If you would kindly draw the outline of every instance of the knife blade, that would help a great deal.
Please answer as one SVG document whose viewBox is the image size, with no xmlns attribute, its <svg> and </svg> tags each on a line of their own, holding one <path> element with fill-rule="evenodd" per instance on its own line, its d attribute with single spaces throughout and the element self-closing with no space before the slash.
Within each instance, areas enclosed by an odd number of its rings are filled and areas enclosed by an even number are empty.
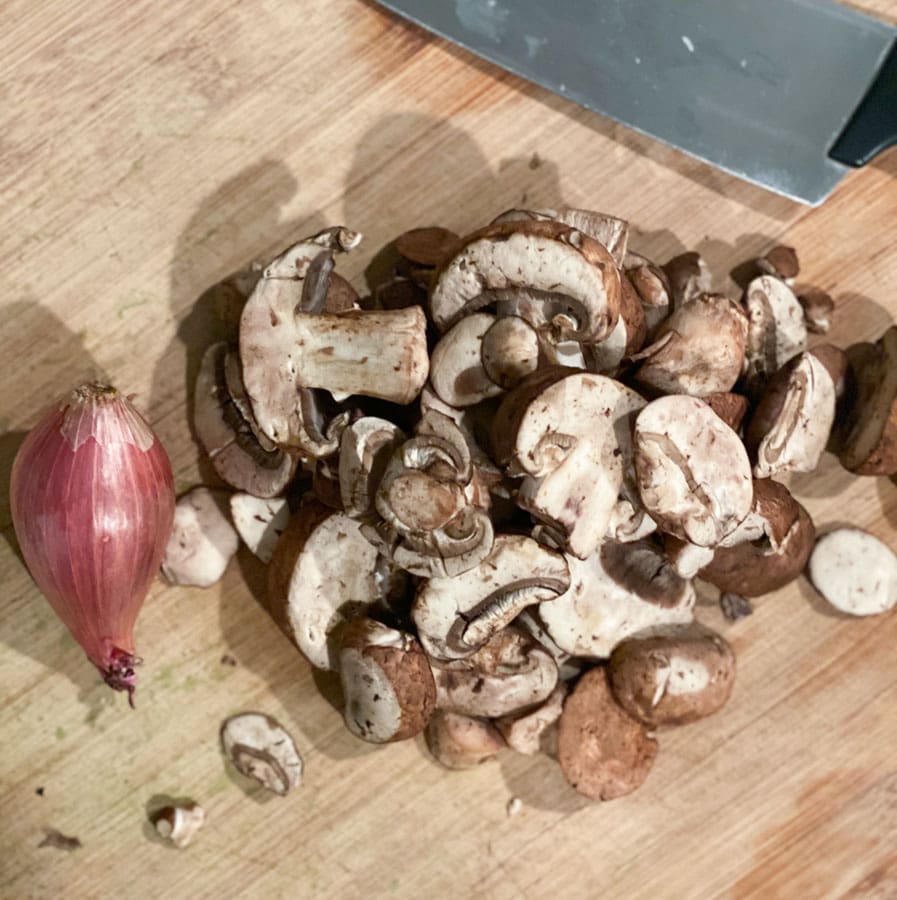
<svg viewBox="0 0 897 900">
<path fill-rule="evenodd" d="M 378 0 L 383 6 L 511 72 L 737 176 L 804 203 L 819 205 L 853 165 L 860 165 L 897 138 L 897 28 L 827 0 L 558 0 Z"/>
</svg>

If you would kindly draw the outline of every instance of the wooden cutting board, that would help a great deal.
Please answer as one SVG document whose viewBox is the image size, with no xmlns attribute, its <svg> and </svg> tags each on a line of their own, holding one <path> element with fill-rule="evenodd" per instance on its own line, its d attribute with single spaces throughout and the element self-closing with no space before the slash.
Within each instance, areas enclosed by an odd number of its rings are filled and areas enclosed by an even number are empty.
<svg viewBox="0 0 897 900">
<path fill-rule="evenodd" d="M 897 615 L 851 621 L 828 610 L 804 581 L 763 600 L 749 619 L 727 625 L 710 599 L 698 615 L 735 644 L 740 674 L 729 706 L 712 720 L 660 734 L 661 753 L 643 790 L 607 805 L 589 804 L 566 787 L 553 761 L 508 755 L 474 771 L 451 774 L 431 763 L 419 741 L 377 749 L 350 737 L 304 661 L 259 607 L 260 569 L 242 554 L 221 583 L 205 591 L 154 586 L 137 629 L 143 665 L 136 713 L 104 686 L 32 584 L 17 552 L 4 489 L 0 551 L 0 791 L 0 896 L 7 898 L 210 897 L 518 897 L 897 897 Z M 633 247 L 661 260 L 686 248 L 702 252 L 724 286 L 731 267 L 782 240 L 799 248 L 805 280 L 832 291 L 838 303 L 830 339 L 838 345 L 877 337 L 897 313 L 897 264 L 893 236 L 897 202 L 897 153 L 848 178 L 822 209 L 809 210 L 740 182 L 491 68 L 358 0 L 161 3 L 75 0 L 67 5 L 8 0 L 0 35 L 1 327 L 0 454 L 4 483 L 22 435 L 49 401 L 92 374 L 105 373 L 143 408 L 171 453 L 179 490 L 209 479 L 187 421 L 187 400 L 201 350 L 221 333 L 203 293 L 229 272 L 327 224 L 344 223 L 365 233 L 365 246 L 339 266 L 360 287 L 376 250 L 406 227 L 434 223 L 469 231 L 509 206 L 567 203 L 610 211 L 634 222 Z M 248 708 L 274 714 L 292 731 L 306 760 L 306 783 L 287 800 L 265 795 L 223 764 L 217 731 L 224 716 Z M 896 544 L 897 488 L 890 479 L 853 479 L 828 455 L 816 475 L 792 482 L 821 527 L 851 521 Z M 194 798 L 206 808 L 209 823 L 188 851 L 172 851 L 153 837 L 146 816 L 163 795 Z M 39 847 L 47 827 L 81 840 L 77 851 Z M 895 18 L 889 0 L 865 0 L 865 9 Z M 505 814 L 512 797 L 523 801 L 518 816 Z"/>
</svg>

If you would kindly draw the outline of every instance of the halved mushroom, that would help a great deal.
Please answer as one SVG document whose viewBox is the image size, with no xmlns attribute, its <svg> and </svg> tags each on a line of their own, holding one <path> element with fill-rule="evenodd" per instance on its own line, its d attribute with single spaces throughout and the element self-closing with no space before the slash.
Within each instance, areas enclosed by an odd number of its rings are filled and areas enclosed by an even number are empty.
<svg viewBox="0 0 897 900">
<path fill-rule="evenodd" d="M 667 277 L 670 288 L 670 297 L 673 310 L 705 293 L 709 293 L 712 288 L 712 275 L 703 257 L 698 252 L 685 252 L 672 258 L 663 266 L 663 270 Z"/>
<path fill-rule="evenodd" d="M 438 709 L 430 719 L 425 732 L 427 746 L 436 761 L 447 768 L 455 770 L 472 768 L 495 757 L 505 745 L 501 735 L 492 723 L 471 717 Z"/>
<path fill-rule="evenodd" d="M 493 446 L 498 463 L 509 466 L 510 474 L 525 474 L 518 493 L 518 504 L 540 520 L 549 524 L 564 540 L 566 549 L 583 559 L 593 551 L 607 530 L 624 481 L 624 471 L 630 459 L 630 419 L 646 403 L 639 395 L 614 380 L 600 375 L 553 367 L 533 373 L 504 398 L 493 424 Z"/>
<path fill-rule="evenodd" d="M 368 516 L 374 510 L 374 498 L 387 465 L 396 449 L 407 438 L 399 427 L 388 420 L 372 416 L 365 416 L 350 424 L 344 431 L 341 438 L 338 469 L 341 500 L 346 514 L 356 518 Z"/>
<path fill-rule="evenodd" d="M 273 497 L 283 492 L 292 479 L 296 468 L 296 459 L 280 449 L 266 450 L 261 444 L 250 423 L 241 414 L 228 391 L 226 372 L 228 359 L 232 354 L 224 342 L 211 345 L 203 355 L 195 387 L 194 400 L 194 423 L 197 437 L 208 455 L 217 474 L 230 486 L 258 497 Z"/>
<path fill-rule="evenodd" d="M 653 335 L 660 323 L 665 319 L 672 309 L 671 288 L 668 277 L 661 267 L 656 265 L 645 257 L 629 251 L 624 260 L 623 266 L 624 274 L 635 290 L 642 305 L 648 335 Z"/>
<path fill-rule="evenodd" d="M 558 756 L 564 777 L 576 791 L 592 799 L 606 801 L 631 793 L 643 783 L 651 768 L 658 749 L 657 741 L 649 735 L 644 726 L 623 709 L 615 700 L 609 686 L 606 670 L 602 667 L 588 671 L 580 680 L 566 701 L 559 721 Z"/>
<path fill-rule="evenodd" d="M 458 408 L 474 405 L 485 399 L 503 394 L 506 389 L 491 379 L 483 363 L 483 348 L 485 335 L 497 321 L 495 316 L 485 313 L 475 313 L 461 319 L 442 337 L 433 350 L 430 362 L 430 382 L 439 397 L 446 403 Z"/>
<path fill-rule="evenodd" d="M 220 735 L 224 752 L 231 760 L 240 773 L 257 781 L 269 790 L 282 796 L 301 784 L 303 772 L 303 762 L 291 736 L 275 718 L 261 713 L 249 712 L 232 716 L 223 723 Z"/>
<path fill-rule="evenodd" d="M 897 555 L 886 545 L 871 534 L 861 529 L 844 527 L 828 532 L 817 540 L 809 561 L 808 574 L 816 590 L 833 606 L 840 611 L 855 616 L 879 615 L 897 605 Z"/>
<path fill-rule="evenodd" d="M 551 343 L 567 340 L 597 342 L 609 335 L 616 323 L 619 312 L 619 274 L 613 259 L 602 245 L 574 228 L 552 221 L 537 222 L 521 221 L 489 226 L 468 236 L 457 253 L 437 271 L 430 297 L 431 316 L 439 329 L 445 331 L 463 316 L 490 303 L 503 302 L 502 314 L 517 314 L 535 327 L 546 342 Z"/>
<path fill-rule="evenodd" d="M 848 348 L 857 387 L 857 394 L 852 405 L 853 413 L 846 428 L 840 459 L 845 468 L 859 475 L 897 475 L 897 326 L 891 326 L 875 344 Z M 854 352 L 860 348 L 865 349 L 863 353 Z"/>
<path fill-rule="evenodd" d="M 192 490 L 178 499 L 175 509 L 173 529 L 170 536 L 161 565 L 162 572 L 166 579 L 173 584 L 209 587 L 221 578 L 230 560 L 237 551 L 239 542 L 237 533 L 221 509 L 214 493 L 207 488 L 199 487 Z"/>
<path fill-rule="evenodd" d="M 691 582 L 678 576 L 660 550 L 646 540 L 630 544 L 605 543 L 584 562 L 568 555 L 571 578 L 570 588 L 561 596 L 538 607 L 539 617 L 550 637 L 563 651 L 577 657 L 606 658 L 620 641 L 645 630 L 668 624 L 684 624 L 692 621 L 695 593 Z"/>
<path fill-rule="evenodd" d="M 672 314 L 662 323 L 651 345 L 631 357 L 640 364 L 634 376 L 638 383 L 667 394 L 688 394 L 697 398 L 730 390 L 739 378 L 743 367 L 746 335 L 746 319 L 739 305 L 721 294 L 702 294 L 678 305 Z"/>
<path fill-rule="evenodd" d="M 746 289 L 743 301 L 748 315 L 748 328 L 746 350 L 746 373 L 750 384 L 761 384 L 792 358 L 806 349 L 808 336 L 802 307 L 791 289 L 781 279 L 768 275 L 763 275 L 751 281 Z"/>
<path fill-rule="evenodd" d="M 358 245 L 362 236 L 345 228 L 332 228 L 291 246 L 267 266 L 243 312 L 240 331 L 240 355 L 243 366 L 243 378 L 260 431 L 280 447 L 290 448 L 311 457 L 327 456 L 338 448 L 339 435 L 322 417 L 314 389 L 323 388 L 338 396 L 359 395 L 376 397 L 398 403 L 409 403 L 417 396 L 428 375 L 425 316 L 419 307 L 384 311 L 352 311 L 338 315 L 322 312 L 335 252 L 349 250 Z"/>
<path fill-rule="evenodd" d="M 744 446 L 736 433 L 701 400 L 681 395 L 661 397 L 647 405 L 636 418 L 634 433 L 634 458 L 641 501 L 660 529 L 701 546 L 710 547 L 718 545 L 750 512 L 753 495 L 750 463 Z"/>
<path fill-rule="evenodd" d="M 826 446 L 835 416 L 836 403 L 834 382 L 825 365 L 809 351 L 792 359 L 770 379 L 746 429 L 745 444 L 754 461 L 753 473 L 758 479 L 788 472 L 810 472 L 815 469 Z"/>
<path fill-rule="evenodd" d="M 360 618 L 349 623 L 343 631 L 340 654 L 340 675 L 344 699 L 344 720 L 349 730 L 358 737 L 374 743 L 397 741 L 412 737 L 423 730 L 435 707 L 436 690 L 429 664 L 420 644 L 411 634 L 390 628 L 372 619 Z"/>
<path fill-rule="evenodd" d="M 561 715 L 569 687 L 565 684 L 558 684 L 546 701 L 533 710 L 513 716 L 503 717 L 494 722 L 508 746 L 516 752 L 527 755 L 534 755 L 541 752 L 550 755 L 557 755 L 557 724 Z"/>
<path fill-rule="evenodd" d="M 435 659 L 448 660 L 471 656 L 528 606 L 549 601 L 565 591 L 569 585 L 569 569 L 563 555 L 545 548 L 531 538 L 521 535 L 497 535 L 488 556 L 474 568 L 450 578 L 432 578 L 421 584 L 411 613 L 420 639 L 428 654 Z"/>
<path fill-rule="evenodd" d="M 728 700 L 734 683 L 736 666 L 735 656 L 731 647 L 719 634 L 697 623 L 665 628 L 648 637 L 627 640 L 616 647 L 607 666 L 610 685 L 616 701 L 630 714 L 649 727 L 686 724 L 717 712 Z"/>
<path fill-rule="evenodd" d="M 269 563 L 280 536 L 289 523 L 290 513 L 287 501 L 283 498 L 269 499 L 259 498 L 247 493 L 236 492 L 230 496 L 230 506 L 233 523 L 240 537 L 252 553 L 264 563 Z"/>
<path fill-rule="evenodd" d="M 383 581 L 378 575 L 377 551 L 361 534 L 359 523 L 345 515 L 313 501 L 301 507 L 293 517 L 277 545 L 269 569 L 269 610 L 286 635 L 295 643 L 312 665 L 319 669 L 334 670 L 338 668 L 339 630 L 348 619 L 362 615 L 382 594 Z"/>
<path fill-rule="evenodd" d="M 550 653 L 528 635 L 512 625 L 493 635 L 475 654 L 464 659 L 455 659 L 447 662 L 431 659 L 431 666 L 436 687 L 438 708 L 467 715 L 494 718 L 514 714 L 541 704 L 548 698 L 558 683 L 558 669 Z"/>
</svg>

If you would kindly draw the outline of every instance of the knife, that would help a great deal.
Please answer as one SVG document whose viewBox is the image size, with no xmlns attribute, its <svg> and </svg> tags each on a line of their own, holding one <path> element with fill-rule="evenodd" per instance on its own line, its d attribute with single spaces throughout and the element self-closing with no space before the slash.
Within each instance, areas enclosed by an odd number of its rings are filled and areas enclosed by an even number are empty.
<svg viewBox="0 0 897 900">
<path fill-rule="evenodd" d="M 383 6 L 511 72 L 744 179 L 813 206 L 823 202 L 850 168 L 861 166 L 897 140 L 897 28 L 828 0 L 489 0 L 378 0 Z"/>
</svg>

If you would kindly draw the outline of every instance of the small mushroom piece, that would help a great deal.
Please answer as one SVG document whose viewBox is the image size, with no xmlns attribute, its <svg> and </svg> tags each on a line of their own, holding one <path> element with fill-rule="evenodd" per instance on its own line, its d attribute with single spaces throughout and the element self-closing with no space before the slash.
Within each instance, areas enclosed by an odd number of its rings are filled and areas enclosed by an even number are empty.
<svg viewBox="0 0 897 900">
<path fill-rule="evenodd" d="M 584 562 L 568 555 L 571 578 L 570 587 L 562 596 L 538 607 L 539 618 L 552 641 L 562 650 L 576 657 L 603 659 L 609 657 L 615 646 L 623 640 L 645 630 L 668 624 L 685 624 L 692 621 L 695 593 L 691 582 L 677 575 L 660 550 L 647 540 L 630 544 L 605 543 Z"/>
<path fill-rule="evenodd" d="M 516 715 L 501 718 L 494 722 L 508 746 L 516 752 L 527 755 L 535 755 L 541 752 L 550 755 L 556 754 L 557 737 L 556 726 L 561 715 L 568 688 L 566 684 L 559 684 L 545 702 L 533 710 Z"/>
<path fill-rule="evenodd" d="M 696 252 L 685 252 L 672 258 L 662 268 L 668 279 L 673 310 L 705 293 L 709 293 L 711 289 L 712 277 L 709 268 L 701 255 Z"/>
<path fill-rule="evenodd" d="M 506 389 L 491 379 L 483 363 L 484 337 L 497 320 L 495 316 L 485 313 L 475 313 L 461 319 L 444 334 L 433 350 L 430 362 L 430 383 L 440 399 L 456 408 L 462 408 L 476 404 L 488 398 L 502 394 Z"/>
<path fill-rule="evenodd" d="M 240 355 L 243 366 L 243 378 L 259 430 L 278 446 L 312 457 L 324 457 L 336 451 L 340 439 L 322 418 L 314 389 L 325 389 L 338 397 L 358 394 L 407 404 L 418 395 L 428 375 L 425 313 L 418 307 L 381 311 L 352 311 L 340 314 L 323 312 L 335 252 L 353 249 L 362 236 L 345 228 L 332 228 L 291 246 L 266 267 L 242 314 L 240 333 Z"/>
<path fill-rule="evenodd" d="M 163 575 L 172 584 L 202 587 L 209 587 L 221 578 L 230 560 L 237 551 L 239 543 L 237 532 L 221 510 L 214 494 L 208 488 L 200 487 L 192 490 L 178 499 L 175 510 L 174 523 L 161 565 Z"/>
<path fill-rule="evenodd" d="M 398 252 L 404 259 L 418 267 L 431 269 L 437 267 L 453 252 L 459 241 L 458 235 L 447 229 L 437 226 L 415 228 L 405 232 L 396 239 L 396 248 Z"/>
<path fill-rule="evenodd" d="M 852 404 L 853 413 L 846 427 L 840 459 L 844 467 L 858 475 L 897 475 L 897 326 L 891 326 L 875 345 L 869 345 L 863 354 L 848 351 L 857 385 L 857 392 Z"/>
<path fill-rule="evenodd" d="M 438 708 L 473 716 L 493 718 L 515 714 L 541 704 L 550 696 L 558 682 L 558 668 L 550 653 L 524 632 L 512 626 L 493 635 L 487 643 L 471 656 L 446 662 L 431 658 L 431 666 L 436 687 Z"/>
<path fill-rule="evenodd" d="M 500 733 L 491 723 L 475 718 L 438 709 L 430 719 L 425 732 L 426 743 L 430 752 L 438 763 L 449 769 L 457 770 L 472 768 L 495 757 L 505 745 Z"/>
<path fill-rule="evenodd" d="M 230 507 L 233 523 L 240 537 L 252 553 L 264 563 L 269 563 L 280 536 L 289 523 L 290 513 L 287 501 L 282 498 L 264 499 L 245 493 L 238 492 L 230 495 Z"/>
<path fill-rule="evenodd" d="M 746 319 L 738 304 L 720 294 L 701 294 L 678 305 L 672 314 L 662 323 L 651 345 L 631 357 L 640 364 L 634 376 L 637 382 L 656 391 L 668 394 L 687 394 L 698 398 L 730 390 L 739 378 L 744 362 L 746 331 Z"/>
<path fill-rule="evenodd" d="M 823 290 L 812 287 L 805 287 L 796 295 L 803 309 L 806 326 L 809 332 L 820 334 L 826 334 L 830 329 L 832 315 L 834 311 L 834 302 L 831 296 Z"/>
<path fill-rule="evenodd" d="M 167 806 L 156 812 L 152 817 L 152 823 L 159 836 L 168 841 L 177 848 L 182 849 L 190 844 L 205 822 L 205 813 L 202 807 L 194 802 L 190 804 Z"/>
<path fill-rule="evenodd" d="M 428 661 L 419 643 L 411 634 L 390 628 L 372 619 L 360 618 L 349 623 L 343 631 L 340 655 L 340 675 L 344 699 L 344 720 L 350 732 L 366 741 L 380 743 L 403 740 L 414 736 L 424 729 L 435 707 L 436 689 Z"/>
<path fill-rule="evenodd" d="M 303 772 L 303 762 L 291 736 L 275 718 L 261 713 L 247 712 L 229 717 L 221 727 L 221 739 L 224 752 L 240 773 L 257 781 L 269 790 L 282 796 L 301 784 Z"/>
<path fill-rule="evenodd" d="M 338 469 L 341 499 L 343 507 L 347 515 L 357 518 L 368 516 L 373 510 L 375 495 L 387 465 L 396 449 L 407 437 L 397 425 L 385 419 L 366 415 L 352 423 L 344 430 L 341 439 Z"/>
<path fill-rule="evenodd" d="M 424 648 L 432 658 L 443 660 L 459 659 L 473 654 L 529 606 L 549 601 L 566 590 L 570 582 L 568 566 L 562 554 L 549 550 L 525 535 L 497 535 L 488 556 L 474 568 L 450 578 L 431 578 L 420 586 L 412 611 L 412 617 Z"/>
<path fill-rule="evenodd" d="M 551 343 L 567 340 L 595 342 L 602 340 L 614 329 L 619 312 L 619 273 L 611 256 L 601 244 L 573 228 L 554 221 L 529 222 L 521 221 L 489 226 L 468 236 L 457 253 L 437 271 L 430 294 L 430 310 L 433 321 L 443 333 L 463 316 L 490 303 L 501 301 L 508 307 L 502 312 L 520 315 L 539 331 L 544 341 Z"/>
<path fill-rule="evenodd" d="M 224 343 L 217 343 L 209 347 L 203 355 L 194 392 L 194 422 L 197 438 L 209 457 L 217 474 L 230 486 L 258 497 L 274 497 L 283 492 L 292 479 L 296 468 L 296 460 L 284 451 L 263 447 L 250 422 L 241 413 L 228 388 L 227 370 L 229 358 L 233 355 Z"/>
<path fill-rule="evenodd" d="M 269 611 L 282 629 L 315 668 L 336 671 L 339 663 L 339 631 L 347 620 L 362 614 L 381 597 L 382 578 L 378 578 L 378 556 L 376 550 L 360 532 L 360 523 L 313 500 L 301 507 L 293 517 L 280 538 L 270 564 L 268 597 Z"/>
<path fill-rule="evenodd" d="M 745 354 L 746 360 L 746 373 L 750 384 L 762 383 L 792 358 L 806 349 L 808 336 L 802 308 L 792 290 L 781 279 L 768 275 L 764 275 L 752 280 L 747 286 L 743 300 L 748 316 L 748 330 Z"/>
<path fill-rule="evenodd" d="M 753 495 L 750 461 L 741 440 L 703 401 L 683 395 L 661 397 L 648 404 L 636 417 L 634 433 L 634 458 L 640 496 L 645 508 L 662 530 L 700 546 L 713 547 L 736 528 L 751 510 Z"/>
<path fill-rule="evenodd" d="M 563 776 L 576 791 L 594 800 L 607 801 L 629 794 L 644 782 L 653 764 L 658 748 L 657 741 L 649 735 L 644 725 L 619 706 L 610 690 L 606 670 L 600 667 L 591 670 L 582 677 L 566 701 L 559 721 L 558 756 Z"/>
<path fill-rule="evenodd" d="M 717 416 L 723 420 L 733 431 L 738 432 L 747 413 L 749 406 L 749 400 L 742 395 L 730 392 L 719 392 L 707 395 L 703 398 Z"/>
<path fill-rule="evenodd" d="M 777 245 L 756 261 L 757 267 L 763 274 L 770 275 L 778 278 L 790 285 L 799 273 L 800 269 L 798 258 L 796 252 L 791 246 Z"/>
<path fill-rule="evenodd" d="M 516 386 L 522 379 L 536 370 L 539 364 L 539 346 L 538 335 L 534 328 L 522 318 L 515 316 L 505 316 L 495 320 L 483 337 L 481 352 L 482 365 L 488 377 L 503 389 L 509 390 Z"/>
<path fill-rule="evenodd" d="M 832 530 L 817 539 L 809 559 L 808 574 L 814 586 L 827 602 L 840 611 L 855 616 L 875 615 L 888 611 L 897 604 L 897 557 L 891 548 L 868 532 L 857 528 L 844 527 Z"/>
<path fill-rule="evenodd" d="M 746 429 L 745 444 L 755 463 L 753 469 L 756 478 L 766 478 L 788 472 L 813 472 L 826 446 L 834 420 L 836 407 L 835 386 L 827 368 L 811 353 L 805 352 L 792 359 L 770 379 Z"/>
<path fill-rule="evenodd" d="M 666 725 L 682 725 L 709 716 L 721 709 L 730 696 L 735 677 L 736 661 L 732 648 L 720 635 L 708 628 L 695 624 L 666 628 L 648 637 L 627 640 L 616 647 L 608 664 L 609 682 L 616 700 L 628 713 L 650 728 Z"/>
<path fill-rule="evenodd" d="M 671 287 L 667 276 L 663 269 L 641 255 L 628 251 L 623 264 L 624 274 L 635 290 L 642 305 L 648 335 L 653 335 L 659 325 L 671 311 Z"/>
</svg>

